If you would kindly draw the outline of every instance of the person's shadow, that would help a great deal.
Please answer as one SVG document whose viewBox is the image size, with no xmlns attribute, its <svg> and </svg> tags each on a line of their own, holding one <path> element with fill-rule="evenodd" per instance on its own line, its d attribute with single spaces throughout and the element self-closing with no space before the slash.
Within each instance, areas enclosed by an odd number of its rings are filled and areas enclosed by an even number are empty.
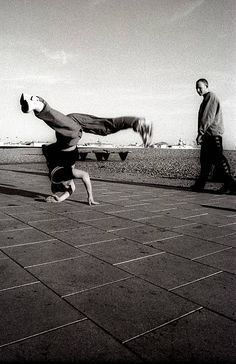
<svg viewBox="0 0 236 364">
<path fill-rule="evenodd" d="M 36 200 L 41 202 L 44 201 L 45 203 L 45 198 L 49 195 L 41 193 L 40 192 L 32 191 L 25 190 L 14 187 L 7 187 L 4 185 L 0 184 L 0 193 L 2 194 L 9 195 L 24 196 L 22 197 L 32 198 Z"/>
</svg>

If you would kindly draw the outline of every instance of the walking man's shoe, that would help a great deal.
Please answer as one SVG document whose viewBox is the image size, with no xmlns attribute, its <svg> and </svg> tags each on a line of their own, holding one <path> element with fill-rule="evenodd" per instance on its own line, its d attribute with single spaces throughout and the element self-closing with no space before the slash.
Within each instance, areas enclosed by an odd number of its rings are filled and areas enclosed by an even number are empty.
<svg viewBox="0 0 236 364">
<path fill-rule="evenodd" d="M 221 188 L 216 191 L 217 194 L 227 194 L 236 195 L 236 182 L 233 182 L 229 184 L 224 184 Z"/>
<path fill-rule="evenodd" d="M 196 181 L 195 184 L 194 184 L 190 186 L 190 190 L 194 192 L 203 192 L 204 190 L 205 183 L 199 182 L 201 181 Z"/>
<path fill-rule="evenodd" d="M 203 192 L 204 188 L 200 187 L 196 185 L 192 185 L 191 187 L 190 185 L 190 190 L 193 192 Z"/>
</svg>

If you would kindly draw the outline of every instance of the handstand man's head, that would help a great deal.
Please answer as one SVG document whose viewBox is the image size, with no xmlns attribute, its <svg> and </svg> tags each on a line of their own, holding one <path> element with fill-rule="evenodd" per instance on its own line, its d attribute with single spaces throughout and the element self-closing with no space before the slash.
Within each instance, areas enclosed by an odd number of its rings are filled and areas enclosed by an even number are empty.
<svg viewBox="0 0 236 364">
<path fill-rule="evenodd" d="M 59 192 L 63 192 L 63 193 L 67 191 L 71 194 L 73 192 L 72 189 L 72 183 L 74 186 L 73 180 L 72 167 L 64 167 L 58 166 L 53 169 L 51 173 L 51 189 L 53 193 Z"/>
</svg>

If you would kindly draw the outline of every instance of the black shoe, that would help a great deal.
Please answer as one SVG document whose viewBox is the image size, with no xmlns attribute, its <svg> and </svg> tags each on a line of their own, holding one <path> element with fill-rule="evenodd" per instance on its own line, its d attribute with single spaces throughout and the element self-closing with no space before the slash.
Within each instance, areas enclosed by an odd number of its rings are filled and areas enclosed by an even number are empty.
<svg viewBox="0 0 236 364">
<path fill-rule="evenodd" d="M 193 184 L 195 185 L 190 186 L 190 190 L 194 192 L 203 192 L 204 188 L 204 187 L 197 184 Z"/>
<path fill-rule="evenodd" d="M 21 97 L 20 98 L 21 109 L 23 113 L 28 113 L 29 109 L 29 105 L 26 99 L 24 94 L 22 93 Z"/>
<path fill-rule="evenodd" d="M 38 105 L 38 101 L 40 101 L 44 103 L 45 105 L 45 102 L 41 97 L 28 95 L 29 94 L 22 93 L 21 97 L 20 98 L 21 109 L 23 113 L 28 113 L 32 111 L 36 111 L 39 112 L 37 109 Z"/>
<path fill-rule="evenodd" d="M 236 195 L 236 182 L 233 182 L 229 184 L 224 184 L 221 188 L 216 191 L 217 194 L 227 194 Z"/>
</svg>

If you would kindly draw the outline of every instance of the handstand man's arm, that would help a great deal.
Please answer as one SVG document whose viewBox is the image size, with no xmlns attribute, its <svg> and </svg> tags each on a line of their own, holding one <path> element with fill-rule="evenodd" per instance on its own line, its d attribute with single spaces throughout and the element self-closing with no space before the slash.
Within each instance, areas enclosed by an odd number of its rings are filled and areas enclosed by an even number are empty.
<svg viewBox="0 0 236 364">
<path fill-rule="evenodd" d="M 72 173 L 74 178 L 77 178 L 82 179 L 83 182 L 85 186 L 88 196 L 88 201 L 89 205 L 96 205 L 100 203 L 96 202 L 95 202 L 93 197 L 91 181 L 88 173 L 82 170 L 76 169 L 77 168 L 72 168 Z"/>
</svg>

